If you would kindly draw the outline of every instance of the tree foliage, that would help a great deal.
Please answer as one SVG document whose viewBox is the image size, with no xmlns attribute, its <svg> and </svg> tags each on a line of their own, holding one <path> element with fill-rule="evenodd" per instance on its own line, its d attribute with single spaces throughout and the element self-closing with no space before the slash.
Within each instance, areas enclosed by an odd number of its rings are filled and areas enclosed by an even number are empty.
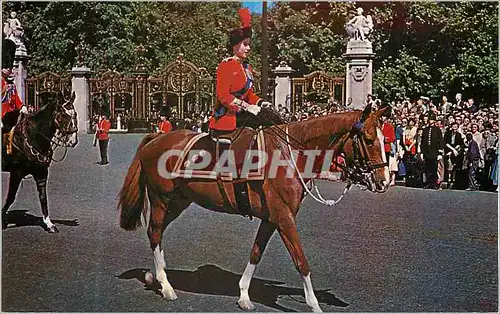
<svg viewBox="0 0 500 314">
<path fill-rule="evenodd" d="M 342 78 L 345 74 L 345 53 L 347 37 L 344 27 L 346 21 L 354 15 L 356 7 L 360 6 L 373 17 L 375 26 L 371 38 L 375 55 L 373 63 L 374 75 L 374 93 L 383 99 L 392 99 L 397 96 L 417 97 L 423 94 L 438 97 L 443 93 L 452 94 L 458 92 L 487 101 L 494 101 L 498 96 L 498 3 L 494 2 L 277 2 L 269 11 L 269 60 L 271 69 L 284 60 L 296 71 L 297 76 L 320 70 Z M 228 30 L 239 25 L 237 11 L 242 2 L 2 2 L 4 22 L 11 11 L 16 11 L 24 26 L 27 48 L 31 58 L 29 72 L 31 76 L 46 71 L 59 73 L 67 71 L 76 64 L 77 55 L 76 46 L 86 44 L 85 64 L 96 72 L 113 69 L 123 73 L 133 73 L 137 64 L 137 47 L 141 44 L 146 47 L 145 57 L 146 67 L 150 74 L 157 74 L 181 53 L 189 60 L 213 74 L 220 59 L 224 57 Z M 250 60 L 255 69 L 259 70 L 261 65 L 261 35 L 260 16 L 254 15 L 253 21 L 254 35 Z"/>
</svg>

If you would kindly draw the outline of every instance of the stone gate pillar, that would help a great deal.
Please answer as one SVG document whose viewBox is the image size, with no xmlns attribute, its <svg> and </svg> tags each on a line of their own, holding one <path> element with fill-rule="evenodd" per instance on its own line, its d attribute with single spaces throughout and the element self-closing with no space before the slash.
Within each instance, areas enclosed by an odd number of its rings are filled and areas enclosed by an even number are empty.
<svg viewBox="0 0 500 314">
<path fill-rule="evenodd" d="M 74 104 L 78 117 L 78 133 L 91 133 L 92 131 L 91 121 L 89 116 L 90 96 L 89 77 L 91 73 L 90 69 L 86 67 L 83 66 L 79 67 L 74 67 L 71 72 L 72 76 L 72 91 L 76 93 L 76 98 Z"/>
<path fill-rule="evenodd" d="M 291 76 L 293 69 L 286 64 L 287 63 L 283 61 L 272 71 L 276 74 L 275 81 L 274 100 L 274 104 L 277 110 L 279 104 L 280 104 L 288 108 L 289 111 L 291 111 L 291 97 L 292 91 L 291 80 L 292 82 Z"/>
<path fill-rule="evenodd" d="M 359 109 L 363 108 L 368 94 L 372 94 L 372 84 L 373 74 L 372 63 L 374 56 L 372 49 L 372 43 L 367 40 L 350 40 L 347 45 L 347 51 L 345 55 L 347 60 L 346 77 L 346 98 L 351 97 L 353 106 L 355 109 Z"/>
<path fill-rule="evenodd" d="M 16 50 L 14 69 L 15 73 L 14 72 L 15 77 L 14 82 L 19 95 L 23 103 L 26 104 L 26 90 L 27 68 L 27 64 L 30 58 L 27 54 L 19 55 Z"/>
</svg>

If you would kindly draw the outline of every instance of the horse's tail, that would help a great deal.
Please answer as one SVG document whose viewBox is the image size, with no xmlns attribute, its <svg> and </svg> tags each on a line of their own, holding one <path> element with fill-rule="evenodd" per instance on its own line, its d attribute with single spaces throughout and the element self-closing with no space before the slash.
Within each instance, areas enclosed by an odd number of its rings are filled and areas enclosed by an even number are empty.
<svg viewBox="0 0 500 314">
<path fill-rule="evenodd" d="M 146 202 L 146 187 L 143 175 L 142 174 L 142 167 L 140 159 L 140 152 L 143 147 L 152 140 L 161 134 L 159 133 L 153 133 L 145 137 L 139 145 L 133 161 L 129 168 L 119 195 L 118 209 L 121 209 L 120 216 L 120 224 L 121 228 L 130 231 L 142 226 L 141 219 L 141 213 L 147 211 Z"/>
</svg>

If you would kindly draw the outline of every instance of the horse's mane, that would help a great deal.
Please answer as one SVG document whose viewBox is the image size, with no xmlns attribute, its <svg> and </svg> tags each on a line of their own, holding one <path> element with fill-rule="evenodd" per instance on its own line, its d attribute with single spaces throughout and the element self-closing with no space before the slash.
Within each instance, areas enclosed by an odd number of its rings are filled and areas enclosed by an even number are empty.
<svg viewBox="0 0 500 314">
<path fill-rule="evenodd" d="M 240 112 L 237 116 L 237 127 L 245 126 L 250 128 L 256 129 L 260 126 L 270 126 L 284 124 L 285 122 L 277 111 L 269 107 L 261 108 L 261 109 L 257 116 L 255 116 L 249 112 L 245 111 Z"/>
<path fill-rule="evenodd" d="M 289 129 L 294 131 L 292 132 L 297 135 L 296 139 L 302 143 L 322 137 L 326 134 L 332 135 L 336 133 L 348 131 L 356 121 L 358 121 L 362 113 L 359 109 L 355 111 L 340 113 L 334 113 L 324 116 L 313 118 L 303 121 L 297 121 L 289 124 Z"/>
<path fill-rule="evenodd" d="M 44 105 L 31 115 L 31 117 L 34 121 L 35 120 L 42 118 L 42 119 L 46 118 L 46 116 L 48 112 L 52 112 L 52 110 L 55 106 L 55 101 L 50 101 Z"/>
</svg>

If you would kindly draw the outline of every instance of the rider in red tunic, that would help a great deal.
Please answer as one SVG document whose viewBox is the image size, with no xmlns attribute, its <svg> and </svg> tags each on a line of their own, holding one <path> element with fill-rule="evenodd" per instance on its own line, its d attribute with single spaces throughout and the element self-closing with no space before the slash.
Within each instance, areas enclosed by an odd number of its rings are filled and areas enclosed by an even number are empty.
<svg viewBox="0 0 500 314">
<path fill-rule="evenodd" d="M 172 126 L 168 119 L 167 120 L 168 113 L 167 106 L 166 108 L 165 106 L 161 108 L 160 113 L 160 121 L 158 124 L 158 133 L 167 133 L 171 131 L 172 130 Z"/>
<path fill-rule="evenodd" d="M 253 88 L 253 79 L 252 68 L 249 63 L 245 61 L 250 50 L 250 39 L 252 34 L 252 30 L 250 26 L 251 15 L 248 9 L 244 8 L 239 10 L 239 14 L 242 24 L 241 28 L 233 29 L 229 34 L 229 50 L 233 52 L 233 56 L 225 59 L 218 65 L 216 91 L 218 100 L 217 105 L 209 122 L 209 127 L 214 138 L 220 135 L 230 133 L 236 129 L 236 117 L 240 110 L 245 110 L 255 115 L 259 113 L 262 105 L 271 105 L 267 102 L 265 102 L 254 93 Z"/>
<path fill-rule="evenodd" d="M 8 133 L 16 123 L 20 112 L 24 114 L 28 113 L 27 107 L 23 105 L 22 101 L 19 96 L 16 86 L 13 81 L 12 72 L 15 56 L 16 45 L 13 41 L 4 38 L 2 42 L 2 116 L 2 133 Z"/>
</svg>

